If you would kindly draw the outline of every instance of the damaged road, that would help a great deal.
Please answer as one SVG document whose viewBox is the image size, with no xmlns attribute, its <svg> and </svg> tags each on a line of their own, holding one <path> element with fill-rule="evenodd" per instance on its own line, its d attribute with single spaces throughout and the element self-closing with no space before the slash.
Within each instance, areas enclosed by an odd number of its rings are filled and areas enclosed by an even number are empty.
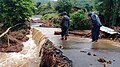
<svg viewBox="0 0 120 67">
<path fill-rule="evenodd" d="M 53 42 L 54 46 L 60 49 L 63 53 L 63 55 L 67 56 L 71 61 L 72 59 L 73 65 L 73 67 L 105 67 L 105 64 L 102 63 L 98 61 L 99 59 L 102 60 L 100 59 L 110 60 L 105 62 L 109 62 L 109 61 L 112 63 L 108 63 L 107 66 L 108 67 L 118 67 L 120 66 L 119 61 L 120 63 L 120 59 L 118 59 L 120 56 L 120 43 L 116 42 L 114 42 L 111 40 L 100 39 L 98 42 L 94 43 L 90 42 L 92 40 L 89 38 L 85 38 L 83 37 L 82 39 L 82 37 L 70 35 L 68 38 L 69 39 L 65 41 L 60 40 L 60 35 L 54 35 L 54 31 L 60 31 L 60 29 L 58 28 L 51 28 L 37 27 L 33 27 L 39 30 L 45 35 L 46 35 L 51 42 Z"/>
</svg>

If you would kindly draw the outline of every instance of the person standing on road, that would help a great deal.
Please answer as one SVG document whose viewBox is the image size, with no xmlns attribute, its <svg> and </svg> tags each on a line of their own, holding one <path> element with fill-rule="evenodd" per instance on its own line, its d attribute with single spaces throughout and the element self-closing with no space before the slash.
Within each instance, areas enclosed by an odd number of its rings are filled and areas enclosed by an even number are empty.
<svg viewBox="0 0 120 67">
<path fill-rule="evenodd" d="M 91 30 L 92 34 L 92 42 L 97 42 L 97 41 L 99 37 L 100 32 L 100 28 L 102 25 L 100 20 L 98 16 L 99 15 L 94 14 L 96 13 L 91 12 L 87 14 L 89 15 L 88 16 L 91 18 L 92 22 L 92 32 Z"/>
<path fill-rule="evenodd" d="M 68 17 L 66 12 L 63 12 L 63 16 L 61 22 L 61 31 L 62 29 L 61 36 L 61 40 L 65 40 L 63 39 L 67 40 L 68 29 L 70 25 L 70 21 L 69 17 Z"/>
</svg>

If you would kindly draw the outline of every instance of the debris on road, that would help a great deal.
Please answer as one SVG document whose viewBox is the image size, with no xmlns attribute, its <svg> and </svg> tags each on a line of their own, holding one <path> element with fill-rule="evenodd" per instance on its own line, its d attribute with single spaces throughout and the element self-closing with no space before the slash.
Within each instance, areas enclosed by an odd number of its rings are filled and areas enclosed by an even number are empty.
<svg viewBox="0 0 120 67">
<path fill-rule="evenodd" d="M 101 63 L 113 64 L 112 63 L 112 61 L 102 58 L 98 58 L 97 61 Z"/>
<path fill-rule="evenodd" d="M 87 51 L 81 51 L 79 52 L 86 53 L 87 53 Z"/>
</svg>

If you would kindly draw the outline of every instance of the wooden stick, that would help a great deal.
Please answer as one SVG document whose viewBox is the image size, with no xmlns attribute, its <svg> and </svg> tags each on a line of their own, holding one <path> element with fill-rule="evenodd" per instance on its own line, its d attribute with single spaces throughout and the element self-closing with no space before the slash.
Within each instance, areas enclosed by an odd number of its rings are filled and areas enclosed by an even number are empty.
<svg viewBox="0 0 120 67">
<path fill-rule="evenodd" d="M 6 34 L 7 34 L 10 29 L 12 28 L 10 26 L 5 32 L 0 35 L 0 38 Z"/>
<path fill-rule="evenodd" d="M 6 34 L 7 34 L 10 29 L 17 26 L 18 25 L 22 24 L 23 23 L 18 23 L 20 24 L 17 24 L 13 26 L 8 28 L 5 32 L 0 35 L 0 38 Z"/>
</svg>

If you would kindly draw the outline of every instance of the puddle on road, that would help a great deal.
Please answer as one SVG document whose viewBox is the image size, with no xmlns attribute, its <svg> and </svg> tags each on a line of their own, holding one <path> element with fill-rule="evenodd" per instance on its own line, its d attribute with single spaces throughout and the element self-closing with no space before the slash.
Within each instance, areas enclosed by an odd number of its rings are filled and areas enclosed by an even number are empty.
<svg viewBox="0 0 120 67">
<path fill-rule="evenodd" d="M 91 49 L 91 44 L 93 44 L 89 42 L 90 40 L 91 39 L 83 38 L 77 38 L 77 39 L 73 37 L 70 37 L 72 38 L 66 41 L 61 41 L 61 46 L 62 44 L 63 49 Z"/>
<path fill-rule="evenodd" d="M 101 40 L 103 39 L 99 40 L 98 42 L 92 43 L 92 47 L 93 49 L 97 49 L 110 50 L 120 50 L 119 47 L 120 49 L 120 43 L 111 41 L 112 40 Z"/>
<path fill-rule="evenodd" d="M 119 47 L 120 49 L 120 43 L 116 42 L 114 42 L 110 40 L 99 39 L 99 41 L 97 42 L 91 42 L 91 39 L 87 38 L 82 38 L 71 36 L 73 37 L 69 37 L 69 38 L 66 42 L 65 40 L 60 42 L 61 46 L 60 47 L 62 46 L 62 49 L 92 49 L 105 50 L 120 50 Z"/>
</svg>

